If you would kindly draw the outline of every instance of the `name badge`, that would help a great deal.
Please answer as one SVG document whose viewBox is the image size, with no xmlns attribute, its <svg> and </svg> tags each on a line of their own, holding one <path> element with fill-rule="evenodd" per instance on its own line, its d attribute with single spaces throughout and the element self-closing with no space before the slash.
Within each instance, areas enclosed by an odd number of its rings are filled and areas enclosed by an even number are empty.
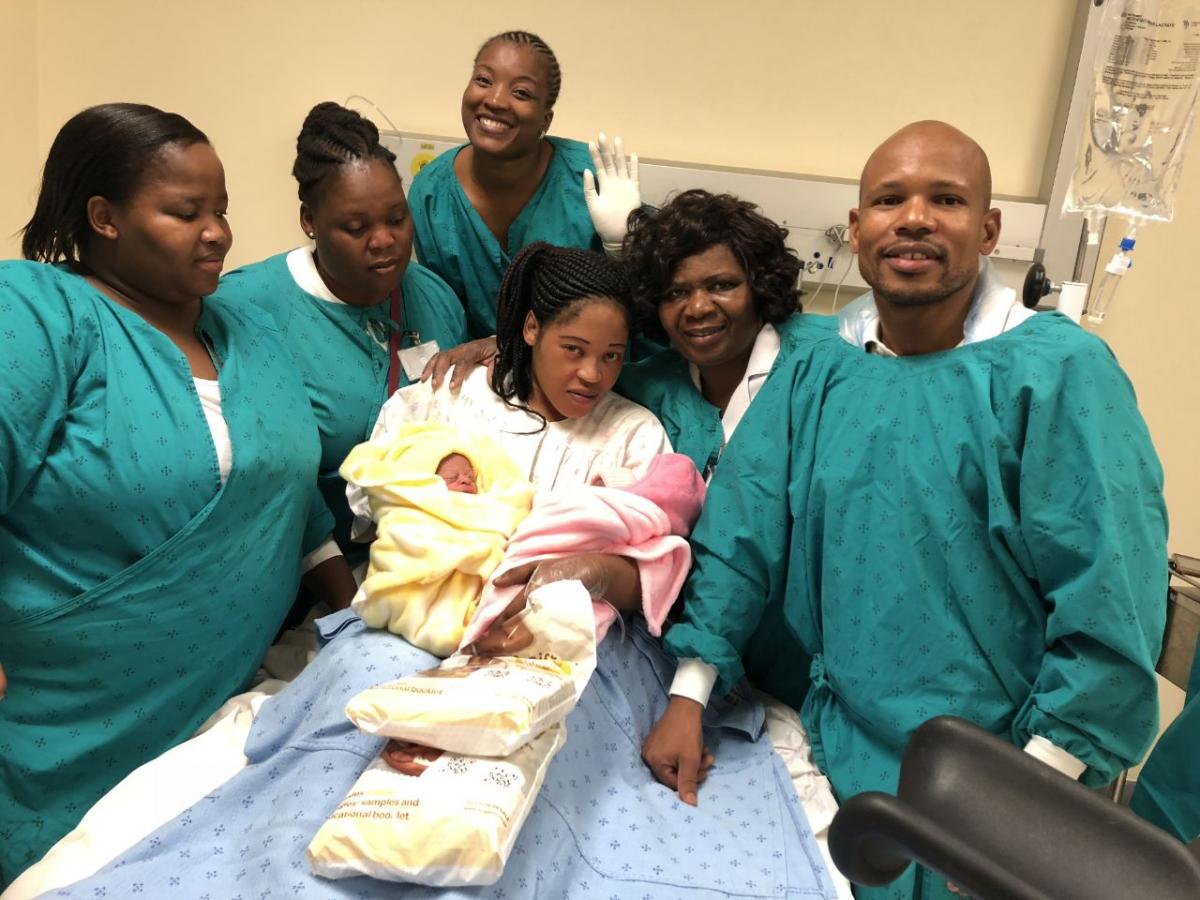
<svg viewBox="0 0 1200 900">
<path fill-rule="evenodd" d="M 402 349 L 397 352 L 398 359 L 406 375 L 411 382 L 416 382 L 430 359 L 440 351 L 437 341 L 430 340 L 408 348 Z"/>
</svg>

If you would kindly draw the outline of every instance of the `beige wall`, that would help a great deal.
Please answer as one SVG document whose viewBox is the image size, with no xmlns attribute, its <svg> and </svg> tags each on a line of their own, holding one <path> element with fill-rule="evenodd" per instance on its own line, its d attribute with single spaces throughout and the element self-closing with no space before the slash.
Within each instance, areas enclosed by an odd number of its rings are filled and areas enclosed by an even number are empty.
<svg viewBox="0 0 1200 900">
<path fill-rule="evenodd" d="M 602 127 L 625 135 L 645 157 L 851 177 L 879 138 L 911 118 L 950 117 L 977 136 L 994 154 L 998 189 L 1009 194 L 1036 194 L 1070 21 L 1072 0 L 943 3 L 938 17 L 913 17 L 909 7 L 886 0 L 829 3 L 812 0 L 757 0 L 744 4 L 687 0 L 616 0 L 603 4 L 541 0 L 507 4 L 462 0 L 450 4 L 368 0 L 207 0 L 203 4 L 154 0 L 44 0 L 38 3 L 38 151 L 43 152 L 62 121 L 85 104 L 132 98 L 184 112 L 211 135 L 227 166 L 236 239 L 231 262 L 254 260 L 298 241 L 294 187 L 289 174 L 295 136 L 306 110 L 319 100 L 369 96 L 401 129 L 460 135 L 459 101 L 477 45 L 492 33 L 514 27 L 540 31 L 561 58 L 565 81 L 553 131 L 582 138 Z M 981 64 L 980 43 L 997 49 L 986 68 Z"/>
<path fill-rule="evenodd" d="M 1200 557 L 1200 358 L 1196 351 L 1200 306 L 1195 267 L 1200 229 L 1200 142 L 1193 133 L 1188 163 L 1182 175 L 1175 219 L 1170 225 L 1147 225 L 1138 232 L 1133 267 L 1124 278 L 1105 322 L 1093 331 L 1109 343 L 1132 380 L 1166 474 L 1166 493 L 1171 522 L 1170 549 Z M 1117 248 L 1124 221 L 1111 220 L 1097 270 L 1102 270 Z"/>
<path fill-rule="evenodd" d="M 471 0 L 440 4 L 376 0 L 208 0 L 204 4 L 155 0 L 0 0 L 0 94 L 14 124 L 0 134 L 0 253 L 12 255 L 17 245 L 3 237 L 27 218 L 39 163 L 61 122 L 84 105 L 115 99 L 141 100 L 183 112 L 209 133 L 227 165 L 235 237 L 233 264 L 256 259 L 299 242 L 294 185 L 289 176 L 294 138 L 305 112 L 316 101 L 366 94 L 403 130 L 460 135 L 458 104 L 472 54 L 488 34 L 514 27 L 538 31 L 556 48 L 564 70 L 564 85 L 553 131 L 584 138 L 600 127 L 622 134 L 646 157 L 853 178 L 877 140 L 909 119 L 947 118 L 974 135 L 991 153 L 998 193 L 1027 197 L 1038 190 L 1075 0 L 967 0 L 913 6 L 884 0 L 831 3 L 814 0 L 757 0 L 740 4 L 707 0 L 613 0 L 606 4 L 543 0 L 501 4 Z M 1136 266 L 1102 335 L 1111 343 L 1132 376 L 1167 471 L 1174 548 L 1200 554 L 1200 468 L 1193 464 L 1199 426 L 1172 411 L 1186 407 L 1195 377 L 1184 362 L 1189 240 L 1200 220 L 1200 163 L 1186 174 L 1177 223 L 1145 231 Z"/>
<path fill-rule="evenodd" d="M 19 255 L 20 242 L 15 233 L 27 222 L 34 203 L 41 161 L 37 137 L 36 10 L 33 0 L 0 0 L 0 109 L 5 110 L 5 123 L 0 129 L 0 259 Z"/>
</svg>

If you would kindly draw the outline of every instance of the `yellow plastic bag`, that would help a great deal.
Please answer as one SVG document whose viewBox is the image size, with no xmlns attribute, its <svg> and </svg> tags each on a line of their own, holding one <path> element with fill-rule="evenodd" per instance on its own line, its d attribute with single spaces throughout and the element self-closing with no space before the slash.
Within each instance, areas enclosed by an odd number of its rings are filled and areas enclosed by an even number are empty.
<svg viewBox="0 0 1200 900">
<path fill-rule="evenodd" d="M 563 725 L 555 725 L 504 759 L 431 751 L 429 761 L 418 758 L 412 774 L 402 774 L 378 758 L 367 768 L 309 845 L 307 853 L 313 874 L 332 879 L 364 875 L 384 880 L 413 882 L 438 887 L 490 885 L 498 880 L 520 829 L 535 800 L 551 760 L 566 741 Z"/>
<path fill-rule="evenodd" d="M 488 757 L 506 756 L 565 717 L 576 702 L 576 688 L 572 677 L 573 665 L 564 661 L 502 657 L 454 656 L 436 668 L 365 690 L 352 698 L 346 709 L 347 716 L 364 732 L 449 751 Z"/>
</svg>

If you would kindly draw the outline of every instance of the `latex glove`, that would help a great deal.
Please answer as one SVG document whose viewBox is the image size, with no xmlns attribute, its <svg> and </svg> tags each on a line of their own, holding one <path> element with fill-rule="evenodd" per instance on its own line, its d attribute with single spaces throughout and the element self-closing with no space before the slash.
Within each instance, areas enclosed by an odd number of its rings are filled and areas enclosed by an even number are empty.
<svg viewBox="0 0 1200 900">
<path fill-rule="evenodd" d="M 454 367 L 454 372 L 450 382 L 450 391 L 457 391 L 465 379 L 476 366 L 485 365 L 491 375 L 498 349 L 495 336 L 490 336 L 465 343 L 436 354 L 428 361 L 420 377 L 421 382 L 432 380 L 432 388 L 439 389 L 449 368 Z"/>
<path fill-rule="evenodd" d="M 642 746 L 642 757 L 654 776 L 659 782 L 677 791 L 682 802 L 697 806 L 697 788 L 706 778 L 715 758 L 703 744 L 702 722 L 703 707 L 694 700 L 678 696 L 672 696 L 666 710 L 654 726 Z"/>
<path fill-rule="evenodd" d="M 583 185 L 585 198 L 594 229 L 601 239 L 605 252 L 611 255 L 619 253 L 626 232 L 629 214 L 641 205 L 637 153 L 625 156 L 622 141 L 618 135 L 610 146 L 606 135 L 601 131 L 596 142 L 589 142 L 589 149 L 593 165 L 597 173 L 595 178 L 590 170 L 585 171 Z M 599 192 L 596 184 L 598 178 Z"/>
<path fill-rule="evenodd" d="M 610 557 L 603 554 L 584 554 L 527 564 L 507 571 L 493 580 L 497 587 L 525 584 L 525 589 L 519 593 L 483 635 L 469 649 L 473 654 L 489 656 L 504 656 L 513 655 L 533 643 L 534 637 L 524 623 L 524 613 L 529 595 L 541 586 L 558 581 L 575 580 L 580 581 L 593 600 L 603 599 L 610 588 Z"/>
<path fill-rule="evenodd" d="M 6 694 L 7 684 L 5 673 L 2 665 L 0 665 L 0 700 L 3 700 Z"/>
</svg>

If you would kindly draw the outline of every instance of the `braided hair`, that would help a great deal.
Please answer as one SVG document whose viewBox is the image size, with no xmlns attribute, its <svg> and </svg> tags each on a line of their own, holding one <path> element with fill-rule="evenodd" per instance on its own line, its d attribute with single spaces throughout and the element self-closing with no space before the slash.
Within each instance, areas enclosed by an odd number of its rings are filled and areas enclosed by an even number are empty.
<svg viewBox="0 0 1200 900">
<path fill-rule="evenodd" d="M 154 169 L 158 155 L 170 146 L 184 147 L 209 142 L 207 136 L 184 117 L 143 104 L 111 103 L 90 107 L 74 115 L 61 127 L 48 153 L 34 214 L 23 229 L 22 254 L 27 259 L 51 263 L 61 259 L 73 264 L 79 262 L 90 233 L 86 203 L 92 196 L 100 196 L 119 206 L 129 200 Z"/>
<path fill-rule="evenodd" d="M 552 110 L 558 98 L 561 86 L 561 70 L 556 55 L 546 42 L 536 34 L 527 31 L 513 30 L 494 35 L 485 41 L 476 54 L 475 61 L 477 63 L 484 50 L 494 43 L 499 42 L 531 47 L 545 63 L 547 74 L 546 110 Z"/>
<path fill-rule="evenodd" d="M 524 248 L 513 260 L 504 277 L 498 294 L 496 339 L 498 347 L 491 380 L 492 390 L 511 407 L 538 414 L 526 406 L 533 389 L 533 349 L 523 340 L 524 323 L 531 312 L 543 328 L 576 315 L 587 299 L 600 298 L 611 300 L 621 308 L 628 322 L 631 318 L 631 302 L 629 285 L 623 265 L 598 252 L 574 248 L 555 247 L 544 242 L 535 242 Z"/>
<path fill-rule="evenodd" d="M 395 154 L 380 143 L 376 125 L 358 113 L 332 101 L 325 101 L 314 106 L 307 115 L 297 140 L 297 154 L 292 172 L 298 183 L 299 200 L 314 208 L 323 184 L 343 166 L 375 159 L 394 165 Z"/>
</svg>

